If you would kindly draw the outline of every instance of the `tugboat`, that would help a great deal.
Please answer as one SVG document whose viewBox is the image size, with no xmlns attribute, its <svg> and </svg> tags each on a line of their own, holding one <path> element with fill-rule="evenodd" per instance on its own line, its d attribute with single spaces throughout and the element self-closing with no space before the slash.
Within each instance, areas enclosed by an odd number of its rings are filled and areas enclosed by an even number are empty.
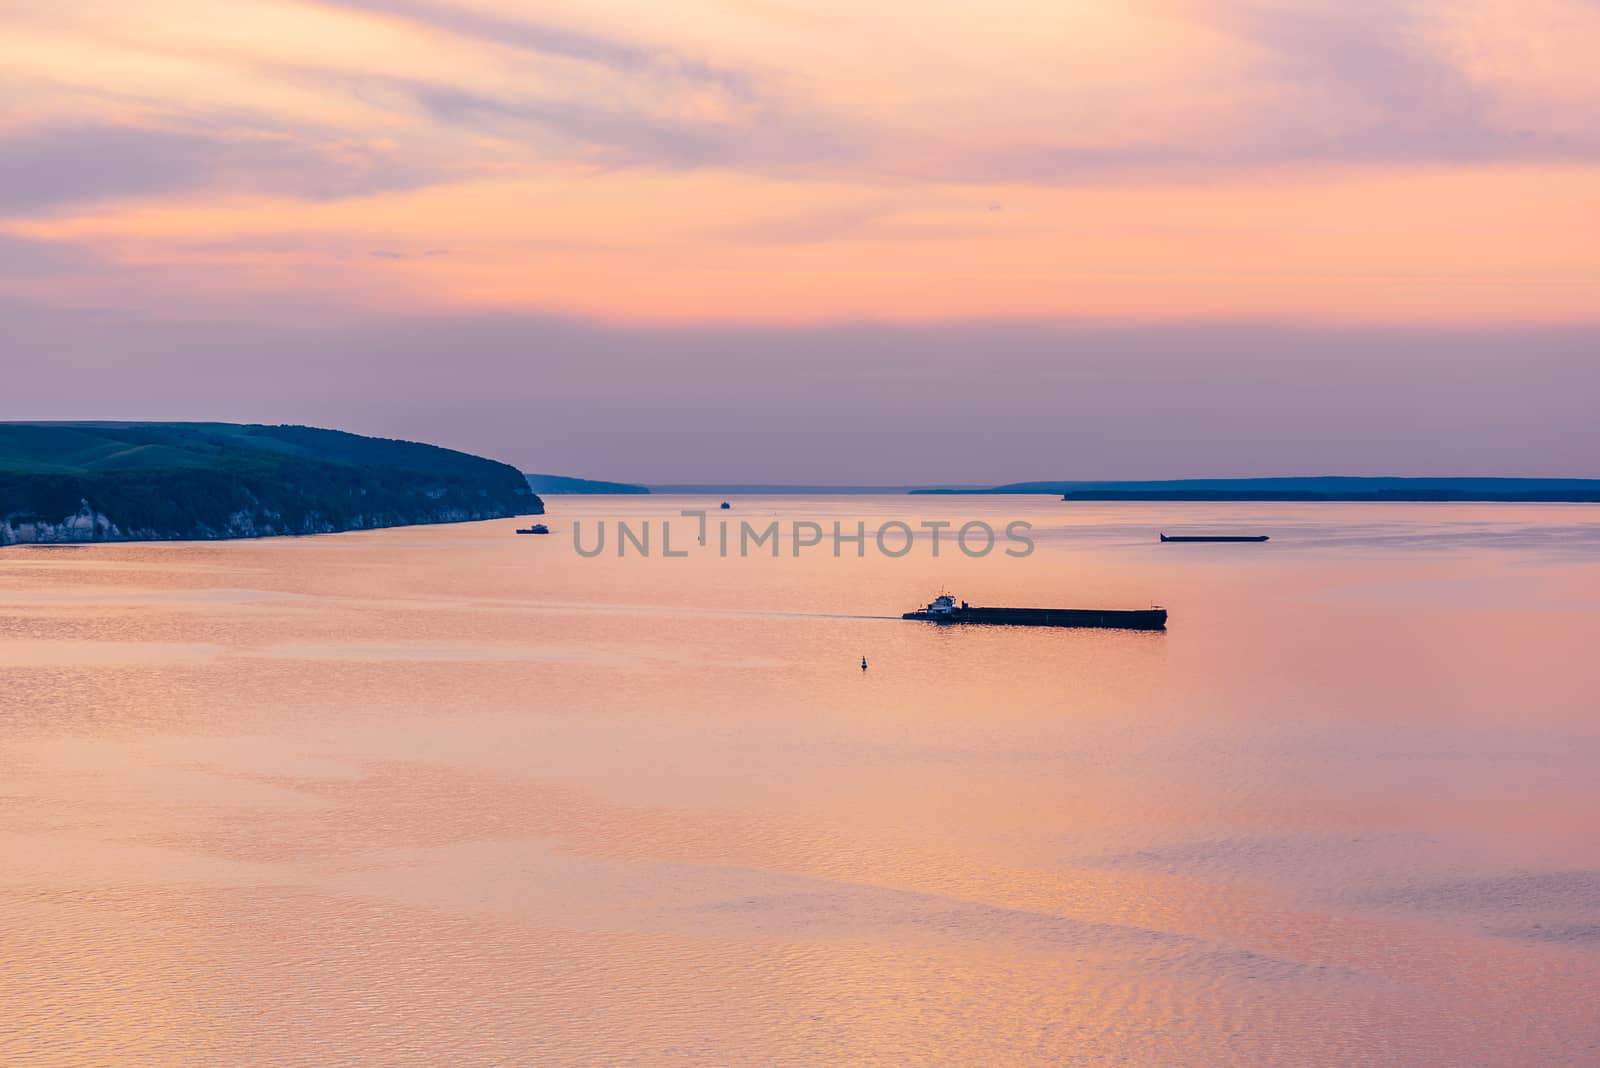
<svg viewBox="0 0 1600 1068">
<path fill-rule="evenodd" d="M 1168 613 L 1165 608 L 1154 606 L 1146 610 L 1112 610 L 975 607 L 962 600 L 958 606 L 953 595 L 942 593 L 923 609 L 904 613 L 901 619 L 946 624 L 960 623 L 1058 627 L 1165 630 Z"/>
<path fill-rule="evenodd" d="M 537 523 L 527 528 L 517 528 L 515 532 L 518 534 L 529 534 L 544 535 L 549 533 L 549 529 L 546 524 Z"/>
</svg>

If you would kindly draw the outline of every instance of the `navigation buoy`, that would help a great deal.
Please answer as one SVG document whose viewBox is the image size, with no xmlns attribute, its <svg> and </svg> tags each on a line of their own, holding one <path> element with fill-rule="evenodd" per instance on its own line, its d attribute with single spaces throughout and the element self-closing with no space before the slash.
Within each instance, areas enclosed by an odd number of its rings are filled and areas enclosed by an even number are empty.
<svg viewBox="0 0 1600 1068">
<path fill-rule="evenodd" d="M 867 658 L 864 655 L 861 662 L 861 669 L 866 672 L 868 665 Z"/>
</svg>

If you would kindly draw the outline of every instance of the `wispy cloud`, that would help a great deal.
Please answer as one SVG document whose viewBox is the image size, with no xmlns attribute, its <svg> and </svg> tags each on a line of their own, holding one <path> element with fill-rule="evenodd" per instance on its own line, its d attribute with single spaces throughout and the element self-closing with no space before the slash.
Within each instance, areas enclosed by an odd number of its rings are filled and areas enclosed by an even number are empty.
<svg viewBox="0 0 1600 1068">
<path fill-rule="evenodd" d="M 413 77 L 383 79 L 384 88 L 408 98 L 438 125 L 513 141 L 534 139 L 537 155 L 570 153 L 587 162 L 672 168 L 737 166 L 778 170 L 860 160 L 862 138 L 847 115 L 826 113 L 817 102 L 798 98 L 793 84 L 780 79 L 771 65 L 731 66 L 712 62 L 667 45 L 582 30 L 521 13 L 515 17 L 476 8 L 418 0 L 317 0 L 322 6 L 398 19 L 433 31 L 470 40 L 493 54 L 511 52 L 504 77 L 492 83 L 453 81 L 419 69 Z M 580 78 L 532 76 L 552 59 L 594 67 L 597 71 Z M 337 84 L 338 72 L 323 72 L 321 82 Z"/>
<path fill-rule="evenodd" d="M 981 10 L 819 0 L 801 17 L 774 17 L 761 6 L 682 0 L 669 10 L 620 0 L 548 0 L 536 9 L 499 0 L 239 0 L 232 19 L 203 18 L 203 0 L 149 0 L 137 5 L 39 5 L 17 15 L 0 47 L 14 113 L 0 117 L 0 231 L 92 247 L 108 263 L 171 268 L 195 286 L 298 285 L 318 294 L 361 288 L 373 299 L 548 308 L 595 315 L 783 318 L 1185 314 L 1437 319 L 1449 315 L 1573 320 L 1600 300 L 1591 234 L 1600 157 L 1600 78 L 1587 58 L 1600 49 L 1600 11 L 1588 0 L 1222 0 L 1053 5 L 999 0 Z"/>
<path fill-rule="evenodd" d="M 1239 163 L 1303 162 L 1365 164 L 1405 162 L 1458 163 L 1600 158 L 1600 129 L 1583 139 L 1540 128 L 1535 114 L 1523 125 L 1508 124 L 1496 111 L 1492 88 L 1475 79 L 1440 43 L 1441 6 L 1421 0 L 1360 0 L 1335 4 L 1320 0 L 1291 3 L 1250 1 L 1216 6 L 1207 16 L 1213 24 L 1240 37 L 1259 51 L 1258 69 L 1281 94 L 1262 100 L 1262 121 L 1251 144 L 1228 146 L 1242 151 Z"/>
<path fill-rule="evenodd" d="M 547 151 L 565 152 L 576 160 L 604 165 L 643 166 L 667 169 L 739 167 L 765 173 L 823 172 L 848 160 L 859 160 L 864 152 L 846 130 L 793 114 L 774 100 L 747 100 L 732 108 L 718 108 L 714 115 L 655 112 L 572 97 L 544 97 L 510 93 L 494 96 L 418 81 L 405 88 L 435 122 L 522 143 L 538 136 Z"/>
<path fill-rule="evenodd" d="M 1364 0 L 1337 4 L 1321 0 L 1244 0 L 1198 5 L 1184 1 L 1159 8 L 1203 32 L 1220 34 L 1237 48 L 1233 70 L 1184 86 L 1181 81 L 1166 86 L 1174 94 L 1210 95 L 1233 102 L 1226 122 L 1214 125 L 1132 123 L 1122 137 L 1086 139 L 1069 125 L 999 138 L 975 148 L 956 146 L 934 166 L 950 176 L 973 181 L 1101 182 L 1115 180 L 1154 182 L 1213 180 L 1218 174 L 1296 168 L 1600 162 L 1600 125 L 1578 129 L 1546 123 L 1537 111 L 1513 109 L 1445 47 L 1449 8 L 1429 0 Z M 1591 87 L 1568 87 L 1600 104 L 1599 77 Z M 1121 104 L 1142 92 L 1140 77 L 1133 75 Z M 1596 24 L 1594 44 L 1600 48 L 1600 24 Z"/>
<path fill-rule="evenodd" d="M 0 233 L 0 278 L 48 278 L 100 265 L 100 261 L 88 251 L 77 245 L 66 243 L 28 239 Z"/>
<path fill-rule="evenodd" d="M 508 47 L 546 56 L 556 56 L 604 65 L 622 73 L 665 73 L 681 79 L 713 85 L 739 95 L 749 90 L 749 73 L 716 65 L 663 47 L 652 47 L 617 36 L 586 32 L 522 13 L 514 17 L 456 4 L 446 4 L 424 0 L 313 0 L 323 6 L 336 9 L 367 12 L 406 20 L 436 31 L 462 36 L 498 47 Z"/>
<path fill-rule="evenodd" d="M 0 134 L 0 216 L 46 213 L 78 203 L 176 194 L 227 192 L 329 200 L 419 185 L 439 179 L 441 172 L 427 170 L 368 143 L 306 134 L 243 128 L 220 128 L 212 122 L 177 129 L 97 124 L 54 125 Z"/>
</svg>

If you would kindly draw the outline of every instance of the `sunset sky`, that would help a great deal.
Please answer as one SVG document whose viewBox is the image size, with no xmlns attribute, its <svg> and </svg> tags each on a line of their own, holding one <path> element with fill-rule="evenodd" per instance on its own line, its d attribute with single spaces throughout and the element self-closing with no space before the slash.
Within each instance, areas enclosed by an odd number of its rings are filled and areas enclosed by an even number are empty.
<svg viewBox="0 0 1600 1068">
<path fill-rule="evenodd" d="M 645 480 L 886 481 L 1321 473 L 1600 475 L 1600 176 L 1600 4 L 1592 0 L 1068 0 L 982 4 L 755 0 L 227 0 L 0 0 L 0 418 L 177 418 L 316 423 L 467 448 L 534 470 Z M 945 431 L 966 423 L 985 428 L 982 449 Z"/>
</svg>

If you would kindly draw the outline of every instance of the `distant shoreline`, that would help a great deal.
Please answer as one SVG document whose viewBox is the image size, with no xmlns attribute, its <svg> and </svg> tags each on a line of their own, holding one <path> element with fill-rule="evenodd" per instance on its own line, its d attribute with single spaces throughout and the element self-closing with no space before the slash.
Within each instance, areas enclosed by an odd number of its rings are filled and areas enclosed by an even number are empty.
<svg viewBox="0 0 1600 1068">
<path fill-rule="evenodd" d="M 1574 503 L 1600 503 L 1600 495 L 1517 495 L 1495 496 L 1316 494 L 1257 494 L 1197 493 L 1149 494 L 1081 493 L 1060 495 L 1037 491 L 953 490 L 913 490 L 910 495 L 939 496 L 1042 496 L 1057 497 L 1064 502 L 1141 503 L 1480 503 Z"/>
<path fill-rule="evenodd" d="M 1600 503 L 1600 479 L 1504 478 L 1429 478 L 1320 476 L 1308 477 L 1101 482 L 1046 482 L 1014 483 L 981 490 L 947 489 L 911 490 L 916 494 L 1053 495 L 1066 501 L 1103 502 L 1147 502 L 1410 503 Z"/>
<path fill-rule="evenodd" d="M 273 540 L 323 538 L 337 535 L 427 527 L 460 525 L 501 521 L 515 521 L 534 515 L 544 516 L 544 511 L 507 516 L 438 519 L 322 530 L 279 532 L 274 533 L 164 536 L 106 536 L 90 540 L 0 541 L 0 554 L 7 550 L 78 549 L 102 546 L 144 545 L 211 545 L 224 542 L 253 542 Z"/>
<path fill-rule="evenodd" d="M 902 495 L 910 493 L 972 493 L 991 492 L 982 487 L 956 488 L 921 488 L 913 485 L 879 486 L 767 484 L 682 484 L 650 485 L 650 493 L 665 495 L 705 495 L 728 496 L 741 495 L 768 496 L 803 495 Z"/>
<path fill-rule="evenodd" d="M 570 480 L 583 488 L 549 490 L 535 481 L 541 492 L 609 493 L 614 492 L 728 498 L 741 496 L 956 495 L 1049 495 L 1068 501 L 1100 502 L 1375 503 L 1600 503 L 1600 479 L 1488 477 L 1287 476 L 1279 477 L 1220 479 L 1032 481 L 992 485 L 869 485 L 710 483 L 634 484 Z M 554 480 L 556 476 L 529 476 L 531 482 L 537 477 Z"/>
</svg>

